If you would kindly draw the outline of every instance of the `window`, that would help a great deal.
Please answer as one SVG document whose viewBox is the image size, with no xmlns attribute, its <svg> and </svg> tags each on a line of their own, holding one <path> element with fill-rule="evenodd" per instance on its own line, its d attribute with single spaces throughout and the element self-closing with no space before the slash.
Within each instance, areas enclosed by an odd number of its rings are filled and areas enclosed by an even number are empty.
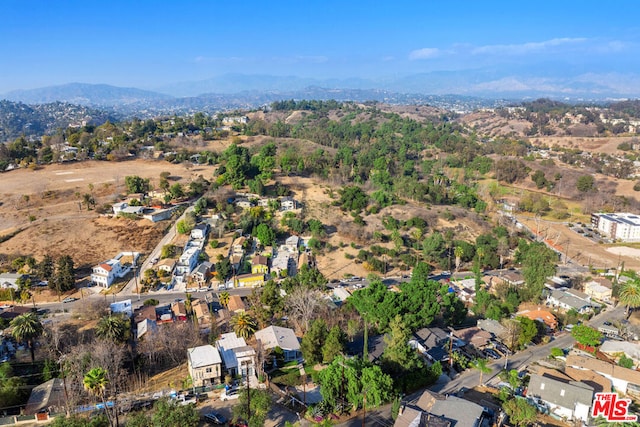
<svg viewBox="0 0 640 427">
<path fill-rule="evenodd" d="M 212 372 L 212 368 L 210 367 L 206 368 L 205 371 L 206 373 L 210 373 Z"/>
</svg>

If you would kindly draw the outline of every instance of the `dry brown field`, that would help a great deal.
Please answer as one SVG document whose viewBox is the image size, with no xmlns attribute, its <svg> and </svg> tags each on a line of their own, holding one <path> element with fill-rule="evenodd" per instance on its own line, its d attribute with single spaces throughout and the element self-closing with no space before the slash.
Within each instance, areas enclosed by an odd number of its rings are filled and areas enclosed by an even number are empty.
<svg viewBox="0 0 640 427">
<path fill-rule="evenodd" d="M 625 137 L 621 136 L 609 137 L 581 137 L 559 136 L 551 136 L 547 137 L 538 137 L 530 138 L 531 143 L 536 146 L 559 147 L 573 149 L 578 149 L 595 153 L 614 154 L 622 155 L 624 152 L 617 148 L 619 144 L 633 140 L 638 140 L 638 137 Z"/>
<path fill-rule="evenodd" d="M 186 184 L 198 175 L 210 178 L 214 168 L 209 166 L 199 166 L 187 167 L 162 161 L 133 160 L 122 162 L 102 162 L 94 161 L 65 163 L 46 166 L 38 170 L 18 169 L 0 175 L 0 237 L 22 229 L 17 235 L 0 244 L 0 255 L 31 255 L 40 260 L 46 253 L 56 257 L 67 254 L 73 257 L 77 267 L 88 267 L 113 256 L 121 251 L 138 251 L 144 253 L 150 251 L 160 238 L 167 223 L 161 222 L 153 225 L 150 221 L 103 217 L 81 205 L 81 194 L 92 193 L 98 205 L 114 203 L 125 191 L 125 176 L 135 175 L 151 179 L 151 184 L 157 186 L 161 172 L 170 172 L 172 181 Z"/>
</svg>

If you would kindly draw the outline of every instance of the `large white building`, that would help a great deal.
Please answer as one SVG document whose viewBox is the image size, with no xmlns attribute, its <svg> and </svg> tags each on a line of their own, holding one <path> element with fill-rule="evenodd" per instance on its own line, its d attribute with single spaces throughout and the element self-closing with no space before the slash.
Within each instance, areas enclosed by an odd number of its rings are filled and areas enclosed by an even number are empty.
<svg viewBox="0 0 640 427">
<path fill-rule="evenodd" d="M 114 258 L 103 262 L 92 268 L 91 281 L 99 286 L 106 287 L 110 287 L 113 282 L 118 278 L 121 278 L 125 276 L 137 262 L 139 256 L 139 252 L 121 252 Z M 122 262 L 126 259 L 126 262 Z"/>
<path fill-rule="evenodd" d="M 640 215 L 628 213 L 594 213 L 591 217 L 591 222 L 593 227 L 602 233 L 614 239 L 631 242 L 636 241 L 640 241 Z"/>
</svg>

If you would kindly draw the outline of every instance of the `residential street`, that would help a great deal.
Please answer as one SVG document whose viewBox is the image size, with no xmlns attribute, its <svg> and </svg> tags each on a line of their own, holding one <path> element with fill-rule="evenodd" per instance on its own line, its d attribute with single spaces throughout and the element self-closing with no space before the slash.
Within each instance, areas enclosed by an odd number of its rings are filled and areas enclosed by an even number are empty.
<svg viewBox="0 0 640 427">
<path fill-rule="evenodd" d="M 532 346 L 525 350 L 517 353 L 516 355 L 508 358 L 507 365 L 507 369 L 514 369 L 518 370 L 527 364 L 547 357 L 550 353 L 551 348 L 555 347 L 564 349 L 573 345 L 575 341 L 569 333 L 564 334 L 545 345 Z M 472 388 L 479 385 L 479 371 L 472 369 L 468 369 L 456 378 L 446 383 L 438 383 L 430 388 L 433 390 L 443 393 L 452 393 L 457 391 L 464 387 L 468 388 Z M 603 324 L 603 322 L 618 319 L 624 316 L 624 307 L 619 306 L 613 309 L 609 309 L 596 316 L 587 323 L 592 326 L 597 327 Z M 487 383 L 493 378 L 498 375 L 505 365 L 505 358 L 501 359 L 489 364 L 492 369 L 492 373 L 483 375 L 483 382 Z"/>
</svg>

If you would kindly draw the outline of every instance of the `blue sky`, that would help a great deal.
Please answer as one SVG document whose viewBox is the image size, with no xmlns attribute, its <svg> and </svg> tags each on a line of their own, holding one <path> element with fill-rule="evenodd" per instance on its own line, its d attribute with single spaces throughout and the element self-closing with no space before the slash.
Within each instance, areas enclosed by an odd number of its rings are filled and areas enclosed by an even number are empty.
<svg viewBox="0 0 640 427">
<path fill-rule="evenodd" d="M 543 76 L 581 75 L 596 79 L 608 73 L 636 76 L 640 70 L 640 24 L 636 21 L 640 7 L 636 1 L 544 1 L 532 2 L 504 1 L 312 1 L 129 1 L 1 0 L 0 7 L 0 92 L 74 82 L 97 83 L 152 88 L 176 82 L 201 80 L 228 73 L 290 75 L 325 79 L 356 77 L 374 79 L 385 79 L 425 72 L 479 69 L 499 70 L 503 74 Z"/>
</svg>

